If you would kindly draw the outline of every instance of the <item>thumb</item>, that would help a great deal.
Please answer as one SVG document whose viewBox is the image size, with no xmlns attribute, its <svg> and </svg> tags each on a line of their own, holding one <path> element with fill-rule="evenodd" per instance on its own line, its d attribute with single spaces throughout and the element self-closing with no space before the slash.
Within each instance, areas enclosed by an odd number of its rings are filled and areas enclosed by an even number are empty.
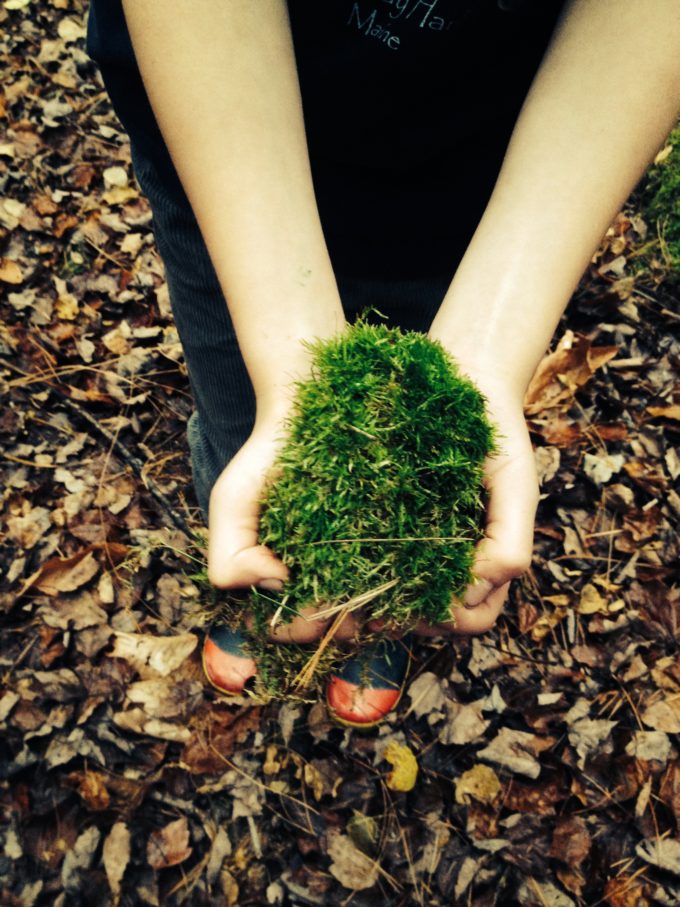
<svg viewBox="0 0 680 907">
<path fill-rule="evenodd" d="M 478 580 L 467 588 L 464 598 L 464 604 L 471 608 L 477 606 L 492 592 L 526 571 L 531 563 L 535 517 L 538 500 L 538 484 L 533 453 L 527 436 L 524 449 L 514 457 L 505 459 L 488 478 L 489 499 L 485 537 L 478 546 L 472 571 Z"/>
<path fill-rule="evenodd" d="M 211 491 L 209 517 L 208 574 L 211 583 L 220 588 L 235 588 L 259 585 L 272 589 L 279 588 L 288 576 L 288 570 L 270 549 L 258 543 L 260 502 L 267 470 L 274 456 L 274 449 L 261 449 L 254 443 L 246 442 L 220 476 Z"/>
</svg>

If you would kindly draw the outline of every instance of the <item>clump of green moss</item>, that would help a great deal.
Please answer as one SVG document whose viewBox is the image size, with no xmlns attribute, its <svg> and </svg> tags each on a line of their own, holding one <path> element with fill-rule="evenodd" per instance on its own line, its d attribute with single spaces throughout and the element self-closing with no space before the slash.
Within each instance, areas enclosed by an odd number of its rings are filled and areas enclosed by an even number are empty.
<svg viewBox="0 0 680 907">
<path fill-rule="evenodd" d="M 272 619 L 287 621 L 308 605 L 336 608 L 363 601 L 363 617 L 382 617 L 405 628 L 421 618 L 433 622 L 449 619 L 452 595 L 460 595 L 470 581 L 475 545 L 483 533 L 483 461 L 494 449 L 494 431 L 485 414 L 485 400 L 470 380 L 462 376 L 443 346 L 421 334 L 360 321 L 337 337 L 309 345 L 313 356 L 313 377 L 297 385 L 294 405 L 286 427 L 286 440 L 268 483 L 262 509 L 260 541 L 270 547 L 291 570 L 282 594 L 252 590 L 248 604 L 255 617 L 255 636 L 265 637 Z"/>
<path fill-rule="evenodd" d="M 659 238 L 664 256 L 673 270 L 680 271 L 680 123 L 669 135 L 667 144 L 671 149 L 669 154 L 649 171 L 647 184 L 644 193 L 644 206 L 647 220 L 654 224 Z"/>
</svg>

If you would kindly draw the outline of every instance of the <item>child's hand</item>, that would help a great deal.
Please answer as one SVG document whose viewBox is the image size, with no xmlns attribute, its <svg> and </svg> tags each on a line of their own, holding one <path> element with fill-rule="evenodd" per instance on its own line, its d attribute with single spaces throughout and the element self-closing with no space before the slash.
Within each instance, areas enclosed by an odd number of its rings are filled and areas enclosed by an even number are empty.
<svg viewBox="0 0 680 907">
<path fill-rule="evenodd" d="M 281 442 L 281 421 L 272 420 L 264 424 L 260 424 L 224 470 L 213 487 L 210 499 L 208 561 L 208 577 L 214 586 L 224 589 L 247 588 L 254 585 L 265 589 L 280 590 L 288 575 L 288 570 L 269 548 L 258 543 L 260 508 L 266 474 L 273 464 Z M 321 637 L 328 625 L 329 619 L 314 619 L 315 609 L 309 608 L 289 623 L 278 625 L 270 635 L 275 642 L 311 643 Z M 357 629 L 354 620 L 350 614 L 336 634 L 338 640 L 347 639 L 353 636 Z M 250 623 L 246 614 L 245 623 Z"/>
<path fill-rule="evenodd" d="M 452 610 L 452 621 L 434 626 L 421 622 L 416 631 L 422 635 L 439 635 L 445 633 L 480 634 L 490 629 L 503 609 L 511 580 L 519 576 L 529 568 L 532 554 L 535 513 L 538 501 L 538 486 L 534 457 L 522 409 L 522 401 L 501 386 L 477 376 L 474 381 L 487 399 L 490 417 L 498 428 L 500 453 L 487 461 L 485 481 L 489 496 L 484 540 L 479 543 L 473 570 L 480 581 L 469 587 L 464 597 L 465 609 L 457 603 Z"/>
</svg>

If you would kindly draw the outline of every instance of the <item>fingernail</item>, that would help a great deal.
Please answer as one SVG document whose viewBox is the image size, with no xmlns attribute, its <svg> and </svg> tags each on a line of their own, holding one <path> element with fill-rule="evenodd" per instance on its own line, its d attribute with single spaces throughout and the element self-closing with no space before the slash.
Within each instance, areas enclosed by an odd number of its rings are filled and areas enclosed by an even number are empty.
<svg viewBox="0 0 680 907">
<path fill-rule="evenodd" d="M 276 592 L 280 592 L 283 590 L 284 584 L 282 580 L 275 578 L 266 579 L 259 582 L 258 586 L 268 591 Z"/>
<path fill-rule="evenodd" d="M 494 587 L 490 581 L 481 578 L 468 587 L 464 596 L 463 600 L 465 608 L 474 608 L 481 604 L 487 597 Z"/>
</svg>

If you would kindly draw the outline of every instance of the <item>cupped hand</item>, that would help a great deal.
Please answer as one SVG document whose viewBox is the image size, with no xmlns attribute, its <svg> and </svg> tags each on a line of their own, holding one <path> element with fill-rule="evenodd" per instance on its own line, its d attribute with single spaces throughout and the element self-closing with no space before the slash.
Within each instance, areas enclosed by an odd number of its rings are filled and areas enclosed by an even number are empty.
<svg viewBox="0 0 680 907">
<path fill-rule="evenodd" d="M 498 453 L 488 458 L 485 467 L 485 485 L 488 496 L 484 539 L 477 546 L 473 572 L 477 581 L 467 588 L 462 602 L 453 602 L 451 621 L 433 625 L 421 622 L 416 629 L 416 634 L 432 636 L 446 633 L 479 634 L 488 631 L 494 624 L 505 605 L 511 580 L 523 574 L 530 566 L 533 546 L 534 524 L 539 492 L 534 456 L 522 408 L 522 395 L 483 375 L 471 376 L 487 400 L 489 416 L 498 429 Z"/>
<path fill-rule="evenodd" d="M 255 586 L 272 591 L 279 591 L 288 577 L 288 569 L 271 549 L 258 542 L 261 505 L 267 475 L 272 468 L 283 438 L 282 419 L 271 419 L 257 425 L 250 437 L 222 472 L 211 491 L 209 515 L 208 574 L 211 584 L 222 589 L 248 588 Z M 308 608 L 290 622 L 276 626 L 269 635 L 274 641 L 303 643 L 315 641 L 324 633 L 329 621 L 315 617 L 316 609 Z M 351 614 L 337 633 L 337 639 L 349 639 L 357 630 Z M 249 615 L 243 615 L 246 625 L 250 624 Z"/>
</svg>

